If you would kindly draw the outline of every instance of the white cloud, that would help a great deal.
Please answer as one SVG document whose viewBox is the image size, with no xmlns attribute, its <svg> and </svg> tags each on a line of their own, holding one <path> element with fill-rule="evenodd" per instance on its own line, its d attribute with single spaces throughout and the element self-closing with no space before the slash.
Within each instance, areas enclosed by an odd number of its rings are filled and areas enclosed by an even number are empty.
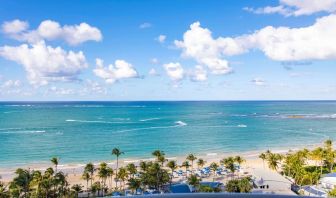
<svg viewBox="0 0 336 198">
<path fill-rule="evenodd" d="M 262 79 L 258 78 L 254 78 L 251 82 L 256 85 L 259 86 L 264 86 L 265 85 L 265 81 Z"/>
<path fill-rule="evenodd" d="M 160 61 L 156 58 L 153 58 L 149 61 L 153 64 L 158 64 L 159 62 Z"/>
<path fill-rule="evenodd" d="M 207 70 L 205 70 L 202 66 L 198 65 L 194 67 L 196 68 L 192 71 L 191 76 L 191 80 L 194 81 L 206 81 L 207 79 Z"/>
<path fill-rule="evenodd" d="M 158 42 L 163 43 L 164 43 L 166 39 L 166 35 L 159 35 L 156 39 Z"/>
<path fill-rule="evenodd" d="M 106 95 L 107 94 L 107 90 L 106 87 L 103 86 L 97 82 L 91 80 L 87 80 L 86 84 L 86 88 L 85 86 L 84 91 L 86 91 L 88 93 L 102 94 Z"/>
<path fill-rule="evenodd" d="M 175 41 L 175 45 L 183 50 L 183 56 L 192 58 L 196 60 L 199 64 L 207 66 L 213 74 L 224 74 L 228 73 L 232 71 L 231 67 L 229 65 L 228 61 L 223 58 L 224 53 L 235 53 L 240 49 L 235 49 L 232 44 L 230 49 L 222 45 L 223 41 L 223 38 L 214 39 L 211 34 L 210 30 L 201 27 L 199 22 L 196 22 L 190 25 L 190 30 L 184 33 L 183 41 Z M 226 42 L 230 42 L 228 39 Z"/>
<path fill-rule="evenodd" d="M 281 4 L 280 6 L 276 6 L 272 7 L 273 6 L 268 6 L 260 8 L 254 9 L 255 8 L 245 7 L 244 6 L 243 10 L 257 14 L 272 14 L 276 13 L 281 14 L 286 16 L 290 16 L 290 11 L 283 6 Z"/>
<path fill-rule="evenodd" d="M 50 87 L 49 89 L 47 89 L 46 93 L 48 94 L 53 93 L 51 94 L 62 95 L 72 95 L 76 93 L 76 91 L 70 88 L 63 88 L 61 87 L 59 88 L 55 86 Z"/>
<path fill-rule="evenodd" d="M 164 64 L 163 66 L 167 74 L 171 80 L 175 81 L 179 81 L 183 79 L 185 74 L 184 70 L 180 63 L 176 62 L 177 63 L 172 63 Z"/>
<path fill-rule="evenodd" d="M 226 55 L 237 55 L 247 52 L 252 49 L 260 49 L 265 55 L 271 59 L 279 61 L 291 61 L 314 60 L 336 59 L 336 36 L 336 15 L 330 15 L 317 19 L 313 25 L 306 27 L 299 28 L 277 27 L 268 26 L 259 30 L 258 30 L 251 34 L 234 37 L 219 38 L 216 40 L 207 39 L 210 44 L 206 45 L 203 40 L 194 43 L 192 47 L 187 47 L 185 53 L 194 56 L 199 59 L 204 58 L 206 53 L 209 57 L 214 53 L 209 53 L 208 51 L 225 54 Z M 203 55 L 199 55 L 203 52 Z"/>
<path fill-rule="evenodd" d="M 2 25 L 2 32 L 4 32 L 6 34 L 14 34 L 19 33 L 28 29 L 29 25 L 27 22 L 16 19 L 16 20 L 5 22 Z"/>
<path fill-rule="evenodd" d="M 252 12 L 258 14 L 271 14 L 276 13 L 281 14 L 287 16 L 293 16 L 310 15 L 315 13 L 322 12 L 332 13 L 336 11 L 336 0 L 280 0 L 278 6 L 268 6 L 261 8 L 254 9 L 254 8 L 245 7 L 244 10 Z"/>
<path fill-rule="evenodd" d="M 129 63 L 123 60 L 116 60 L 114 65 L 110 64 L 108 67 L 104 67 L 103 60 L 99 59 L 96 59 L 96 67 L 93 71 L 95 75 L 105 80 L 106 83 L 113 83 L 121 79 L 132 78 L 137 77 L 138 75 L 137 71 L 133 68 L 132 64 Z"/>
<path fill-rule="evenodd" d="M 9 89 L 14 88 L 21 87 L 22 84 L 20 80 L 8 80 L 4 82 L 1 86 L 1 88 Z"/>
<path fill-rule="evenodd" d="M 23 66 L 27 73 L 27 77 L 30 83 L 34 85 L 43 85 L 47 84 L 52 81 L 71 81 L 76 80 L 78 75 L 80 74 L 83 69 L 87 68 L 87 63 L 84 55 L 82 51 L 77 52 L 70 51 L 66 51 L 59 47 L 54 48 L 50 46 L 46 46 L 45 42 L 41 41 L 30 46 L 26 44 L 23 44 L 19 46 L 6 46 L 0 47 L 0 55 L 6 59 L 13 61 Z"/>
<path fill-rule="evenodd" d="M 146 22 L 142 24 L 140 24 L 139 28 L 142 29 L 149 28 L 153 25 L 150 23 Z"/>
<path fill-rule="evenodd" d="M 151 68 L 148 73 L 150 76 L 158 76 L 159 75 L 157 71 L 155 70 L 157 69 Z"/>
<path fill-rule="evenodd" d="M 5 22 L 2 26 L 3 32 L 12 38 L 20 41 L 34 43 L 39 42 L 43 40 L 55 40 L 60 39 L 65 41 L 71 45 L 77 45 L 84 42 L 89 41 L 102 41 L 102 35 L 99 29 L 95 27 L 93 27 L 86 23 L 81 23 L 78 25 L 65 25 L 62 27 L 59 23 L 55 21 L 49 20 L 42 21 L 36 30 L 28 30 L 28 23 L 16 19 L 15 21 Z"/>
<path fill-rule="evenodd" d="M 16 94 L 14 95 L 22 94 L 23 92 L 22 88 L 23 86 L 22 82 L 19 80 L 6 80 L 8 81 L 4 81 L 1 85 L 0 83 L 0 95 L 5 95 Z"/>
</svg>

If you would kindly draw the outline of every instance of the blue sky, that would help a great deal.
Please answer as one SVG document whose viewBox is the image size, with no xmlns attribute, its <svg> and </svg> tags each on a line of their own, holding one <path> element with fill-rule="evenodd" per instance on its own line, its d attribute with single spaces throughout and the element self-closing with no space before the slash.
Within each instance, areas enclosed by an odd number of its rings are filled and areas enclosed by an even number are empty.
<svg viewBox="0 0 336 198">
<path fill-rule="evenodd" d="M 0 1 L 0 100 L 274 100 L 335 99 L 336 93 L 335 63 L 336 53 L 335 45 L 336 41 L 336 0 L 327 0 L 314 4 L 318 0 L 242 1 L 233 0 L 223 1 L 198 1 L 184 0 L 156 1 L 152 0 L 114 1 L 23 1 Z"/>
</svg>

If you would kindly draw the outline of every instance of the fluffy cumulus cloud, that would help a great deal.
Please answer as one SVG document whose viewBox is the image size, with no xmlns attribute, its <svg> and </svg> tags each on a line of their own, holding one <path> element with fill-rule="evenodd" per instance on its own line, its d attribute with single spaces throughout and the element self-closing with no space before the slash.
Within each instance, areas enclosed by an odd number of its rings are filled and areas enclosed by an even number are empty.
<svg viewBox="0 0 336 198">
<path fill-rule="evenodd" d="M 263 79 L 259 78 L 254 78 L 251 82 L 256 85 L 259 86 L 264 86 L 265 85 L 265 81 Z"/>
<path fill-rule="evenodd" d="M 201 27 L 199 22 L 196 22 L 190 25 L 190 30 L 186 31 L 183 36 L 183 41 L 175 41 L 175 45 L 183 51 L 182 56 L 187 57 L 195 59 L 200 65 L 204 65 L 208 67 L 213 74 L 225 74 L 231 72 L 232 69 L 229 65 L 228 61 L 223 58 L 224 53 L 236 53 L 236 50 L 240 50 L 233 47 L 235 46 L 229 46 L 232 48 L 228 49 L 225 44 L 223 47 L 223 43 L 230 42 L 230 41 L 220 37 L 216 39 L 213 38 L 210 30 Z"/>
<path fill-rule="evenodd" d="M 271 14 L 276 13 L 281 14 L 287 16 L 293 16 L 310 15 L 314 13 L 323 12 L 332 13 L 336 11 L 336 0 L 280 0 L 279 5 L 275 6 L 268 6 L 260 8 L 256 8 L 245 7 L 244 10 L 252 12 L 258 14 Z"/>
<path fill-rule="evenodd" d="M 4 22 L 2 26 L 2 29 L 3 33 L 8 34 L 16 34 L 24 31 L 28 29 L 29 25 L 27 22 L 16 19 L 17 20 L 15 20 L 8 22 Z"/>
<path fill-rule="evenodd" d="M 254 32 L 255 33 L 234 37 L 219 38 L 215 40 L 208 36 L 199 37 L 198 42 L 195 38 L 193 42 L 176 43 L 180 46 L 184 47 L 185 54 L 196 58 L 199 62 L 204 63 L 203 59 L 210 57 L 210 59 L 217 59 L 213 55 L 223 54 L 229 56 L 241 54 L 247 52 L 252 49 L 257 49 L 262 51 L 268 58 L 278 61 L 292 61 L 315 60 L 336 59 L 336 36 L 336 15 L 333 14 L 328 16 L 322 17 L 316 20 L 314 24 L 310 26 L 300 28 L 278 27 L 268 26 Z M 199 27 L 197 22 L 196 25 L 198 30 L 202 32 L 208 30 Z"/>
<path fill-rule="evenodd" d="M 177 63 L 168 63 L 163 65 L 164 68 L 167 74 L 171 80 L 175 81 L 179 81 L 183 79 L 185 74 L 185 72 L 183 68 L 180 63 L 176 62 Z"/>
<path fill-rule="evenodd" d="M 191 72 L 191 80 L 194 81 L 200 82 L 201 81 L 206 81 L 207 79 L 207 70 L 202 67 L 203 66 L 198 65 L 194 67 L 196 68 Z"/>
<path fill-rule="evenodd" d="M 71 45 L 77 45 L 84 42 L 89 41 L 102 41 L 102 35 L 99 29 L 95 27 L 93 27 L 86 23 L 81 23 L 78 25 L 67 25 L 61 26 L 58 22 L 50 20 L 46 20 L 41 22 L 37 29 L 32 30 L 28 30 L 29 23 L 25 22 L 17 19 L 9 22 L 4 22 L 2 26 L 2 32 L 14 39 L 25 42 L 34 43 L 39 42 L 42 40 L 63 40 Z"/>
<path fill-rule="evenodd" d="M 133 68 L 132 64 L 129 63 L 123 60 L 116 60 L 114 64 L 115 65 L 111 64 L 107 67 L 104 67 L 103 60 L 101 59 L 96 59 L 96 67 L 93 71 L 96 76 L 101 78 L 105 80 L 106 83 L 113 83 L 121 79 L 131 78 L 138 77 L 138 75 L 137 71 Z"/>
<path fill-rule="evenodd" d="M 164 43 L 166 39 L 166 35 L 159 35 L 156 39 L 158 42 L 163 43 Z"/>
<path fill-rule="evenodd" d="M 77 77 L 83 69 L 87 68 L 87 64 L 86 59 L 82 51 L 76 52 L 70 51 L 66 51 L 60 47 L 55 48 L 48 46 L 42 41 L 31 45 L 23 44 L 19 46 L 6 46 L 0 47 L 0 55 L 6 59 L 13 61 L 23 66 L 27 73 L 27 77 L 30 83 L 34 85 L 45 85 L 52 81 L 73 81 L 78 79 Z"/>
</svg>

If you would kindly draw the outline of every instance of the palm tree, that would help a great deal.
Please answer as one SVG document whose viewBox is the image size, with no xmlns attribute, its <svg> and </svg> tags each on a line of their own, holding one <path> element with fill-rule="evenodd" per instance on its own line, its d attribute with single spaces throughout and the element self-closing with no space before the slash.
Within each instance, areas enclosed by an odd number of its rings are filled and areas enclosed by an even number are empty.
<svg viewBox="0 0 336 198">
<path fill-rule="evenodd" d="M 125 186 L 125 182 L 128 176 L 128 174 L 126 168 L 121 167 L 119 170 L 118 174 L 116 175 L 119 181 L 120 179 L 123 183 L 123 187 Z"/>
<path fill-rule="evenodd" d="M 107 176 L 110 178 L 109 183 L 109 187 L 113 188 L 112 187 L 112 183 L 113 181 L 112 180 L 114 172 L 112 168 L 111 167 L 107 167 Z"/>
<path fill-rule="evenodd" d="M 320 163 L 320 174 L 322 174 L 323 162 L 325 156 L 325 152 L 324 152 L 323 148 L 319 147 L 311 151 L 311 155 L 313 159 L 314 160 Z"/>
<path fill-rule="evenodd" d="M 239 165 L 239 166 L 246 161 L 245 159 L 240 156 L 236 156 L 234 159 L 234 161 L 238 163 Z"/>
<path fill-rule="evenodd" d="M 188 170 L 190 166 L 189 162 L 188 161 L 184 161 L 181 166 L 181 167 L 185 167 L 187 176 L 188 178 Z"/>
<path fill-rule="evenodd" d="M 88 191 L 89 186 L 88 188 L 88 183 L 91 177 L 90 178 L 90 173 L 85 171 L 84 172 L 82 175 L 82 180 L 83 178 L 86 182 L 86 187 Z"/>
<path fill-rule="evenodd" d="M 265 153 L 261 153 L 259 156 L 260 160 L 261 158 L 263 162 L 263 168 L 265 168 L 265 161 L 267 157 Z"/>
<path fill-rule="evenodd" d="M 198 168 L 203 168 L 203 167 L 206 163 L 206 161 L 201 158 L 199 158 L 197 162 Z"/>
<path fill-rule="evenodd" d="M 280 160 L 278 155 L 273 153 L 270 153 L 267 158 L 269 168 L 272 170 L 278 171 L 277 170 L 280 162 L 278 161 Z"/>
<path fill-rule="evenodd" d="M 169 161 L 164 157 L 166 156 L 162 155 L 158 157 L 158 161 L 161 165 L 162 167 L 164 164 L 164 162 Z"/>
<path fill-rule="evenodd" d="M 108 174 L 107 164 L 104 162 L 102 162 L 99 167 L 98 170 L 98 175 L 101 180 L 102 187 L 103 191 L 103 197 L 104 195 L 104 194 L 106 186 L 106 180 L 108 176 L 109 172 Z"/>
<path fill-rule="evenodd" d="M 177 164 L 175 160 L 172 160 L 167 163 L 167 167 L 171 169 L 171 178 L 170 185 L 172 182 L 173 177 L 173 173 L 177 168 Z"/>
<path fill-rule="evenodd" d="M 83 191 L 83 189 L 82 191 L 83 186 L 79 184 L 76 184 L 71 187 L 71 188 L 74 193 L 75 193 L 75 197 L 78 198 L 78 194 Z"/>
<path fill-rule="evenodd" d="M 126 168 L 128 172 L 129 175 L 133 177 L 131 178 L 134 178 L 134 176 L 137 172 L 137 168 L 136 168 L 135 164 L 131 163 L 127 165 Z"/>
<path fill-rule="evenodd" d="M 116 170 L 116 175 L 118 175 L 118 167 L 119 169 L 118 164 L 119 157 L 123 154 L 125 153 L 123 152 L 118 148 L 114 148 L 112 151 L 112 155 L 115 155 L 117 159 Z M 116 189 L 117 187 L 117 181 L 118 183 L 117 179 L 115 182 L 116 184 Z"/>
<path fill-rule="evenodd" d="M 162 151 L 160 150 L 156 150 L 152 152 L 152 155 L 156 157 L 158 162 L 160 162 L 160 158 L 164 157 L 165 155 L 166 154 Z"/>
<path fill-rule="evenodd" d="M 88 163 L 84 168 L 84 172 L 86 172 L 90 174 L 90 181 L 91 179 L 90 183 L 91 181 L 90 186 L 92 187 L 93 180 L 95 169 L 94 165 L 92 163 Z"/>
<path fill-rule="evenodd" d="M 196 190 L 200 183 L 201 179 L 200 179 L 195 175 L 191 175 L 188 179 L 188 184 L 190 185 Z"/>
<path fill-rule="evenodd" d="M 334 150 L 333 149 L 333 143 L 331 139 L 329 139 L 324 142 L 325 150 L 325 155 L 326 161 L 329 166 L 329 170 L 331 173 L 335 162 L 335 160 L 336 154 Z"/>
<path fill-rule="evenodd" d="M 210 168 L 213 172 L 215 177 L 217 174 L 216 172 L 219 166 L 217 163 L 214 162 L 210 164 Z"/>
<path fill-rule="evenodd" d="M 11 184 L 12 187 L 12 185 L 15 186 L 15 187 L 20 189 L 23 191 L 24 195 L 23 197 L 29 197 L 29 193 L 31 189 L 31 181 L 33 180 L 33 176 L 32 172 L 28 169 L 29 170 L 20 169 L 20 168 L 16 170 L 15 174 L 17 174 L 17 175 L 13 180 Z"/>
<path fill-rule="evenodd" d="M 193 165 L 194 161 L 198 158 L 192 154 L 189 154 L 186 159 L 190 161 L 191 161 L 191 172 L 193 172 Z"/>
<path fill-rule="evenodd" d="M 51 161 L 54 166 L 55 164 L 55 171 L 57 174 L 57 167 L 59 163 L 59 161 L 57 157 L 53 157 L 50 161 Z"/>
<path fill-rule="evenodd" d="M 7 191 L 7 187 L 4 183 L 0 181 L 0 197 L 5 198 L 10 198 L 9 192 Z M 1 180 L 1 176 L 0 178 Z"/>
<path fill-rule="evenodd" d="M 234 177 L 235 169 L 234 162 L 234 158 L 232 157 L 227 157 L 229 158 L 225 158 L 220 161 L 221 164 L 225 166 L 225 168 L 230 170 L 232 174 L 232 178 Z"/>
<path fill-rule="evenodd" d="M 128 182 L 128 186 L 130 190 L 131 188 L 131 190 L 134 195 L 134 191 L 135 193 L 137 189 L 138 190 L 141 186 L 141 182 L 140 179 L 134 178 L 130 178 Z"/>
</svg>

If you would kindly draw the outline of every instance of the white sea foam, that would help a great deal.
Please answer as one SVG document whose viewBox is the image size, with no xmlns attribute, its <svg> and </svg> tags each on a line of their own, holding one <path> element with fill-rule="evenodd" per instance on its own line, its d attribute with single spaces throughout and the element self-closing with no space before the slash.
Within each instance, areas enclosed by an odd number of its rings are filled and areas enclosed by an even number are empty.
<svg viewBox="0 0 336 198">
<path fill-rule="evenodd" d="M 17 104 L 13 105 L 6 105 L 4 106 L 15 107 L 27 107 L 34 106 L 29 104 L 24 104 L 20 105 Z"/>
<path fill-rule="evenodd" d="M 68 119 L 64 121 L 69 122 L 73 122 L 88 123 L 95 123 L 110 124 L 122 124 L 135 123 L 133 122 L 113 122 L 109 121 L 97 120 L 80 120 Z"/>
<path fill-rule="evenodd" d="M 238 125 L 237 126 L 237 127 L 242 128 L 246 128 L 247 126 L 248 125 L 240 124 Z"/>
<path fill-rule="evenodd" d="M 176 121 L 175 123 L 179 126 L 186 126 L 188 124 L 182 121 Z"/>
<path fill-rule="evenodd" d="M 139 128 L 129 129 L 116 131 L 116 133 L 120 133 L 134 131 L 146 130 L 157 129 L 162 129 L 169 128 L 182 127 L 188 125 L 185 122 L 179 121 L 174 122 L 176 123 L 176 125 L 166 126 L 160 126 L 154 127 L 156 126 L 150 127 Z"/>
<path fill-rule="evenodd" d="M 3 132 L 1 133 L 8 134 L 31 134 L 40 133 L 44 133 L 47 131 L 43 130 L 26 130 L 22 131 L 9 131 Z"/>
<path fill-rule="evenodd" d="M 138 121 L 144 122 L 148 121 L 157 120 L 161 118 L 148 118 L 146 119 L 141 119 Z"/>
</svg>

